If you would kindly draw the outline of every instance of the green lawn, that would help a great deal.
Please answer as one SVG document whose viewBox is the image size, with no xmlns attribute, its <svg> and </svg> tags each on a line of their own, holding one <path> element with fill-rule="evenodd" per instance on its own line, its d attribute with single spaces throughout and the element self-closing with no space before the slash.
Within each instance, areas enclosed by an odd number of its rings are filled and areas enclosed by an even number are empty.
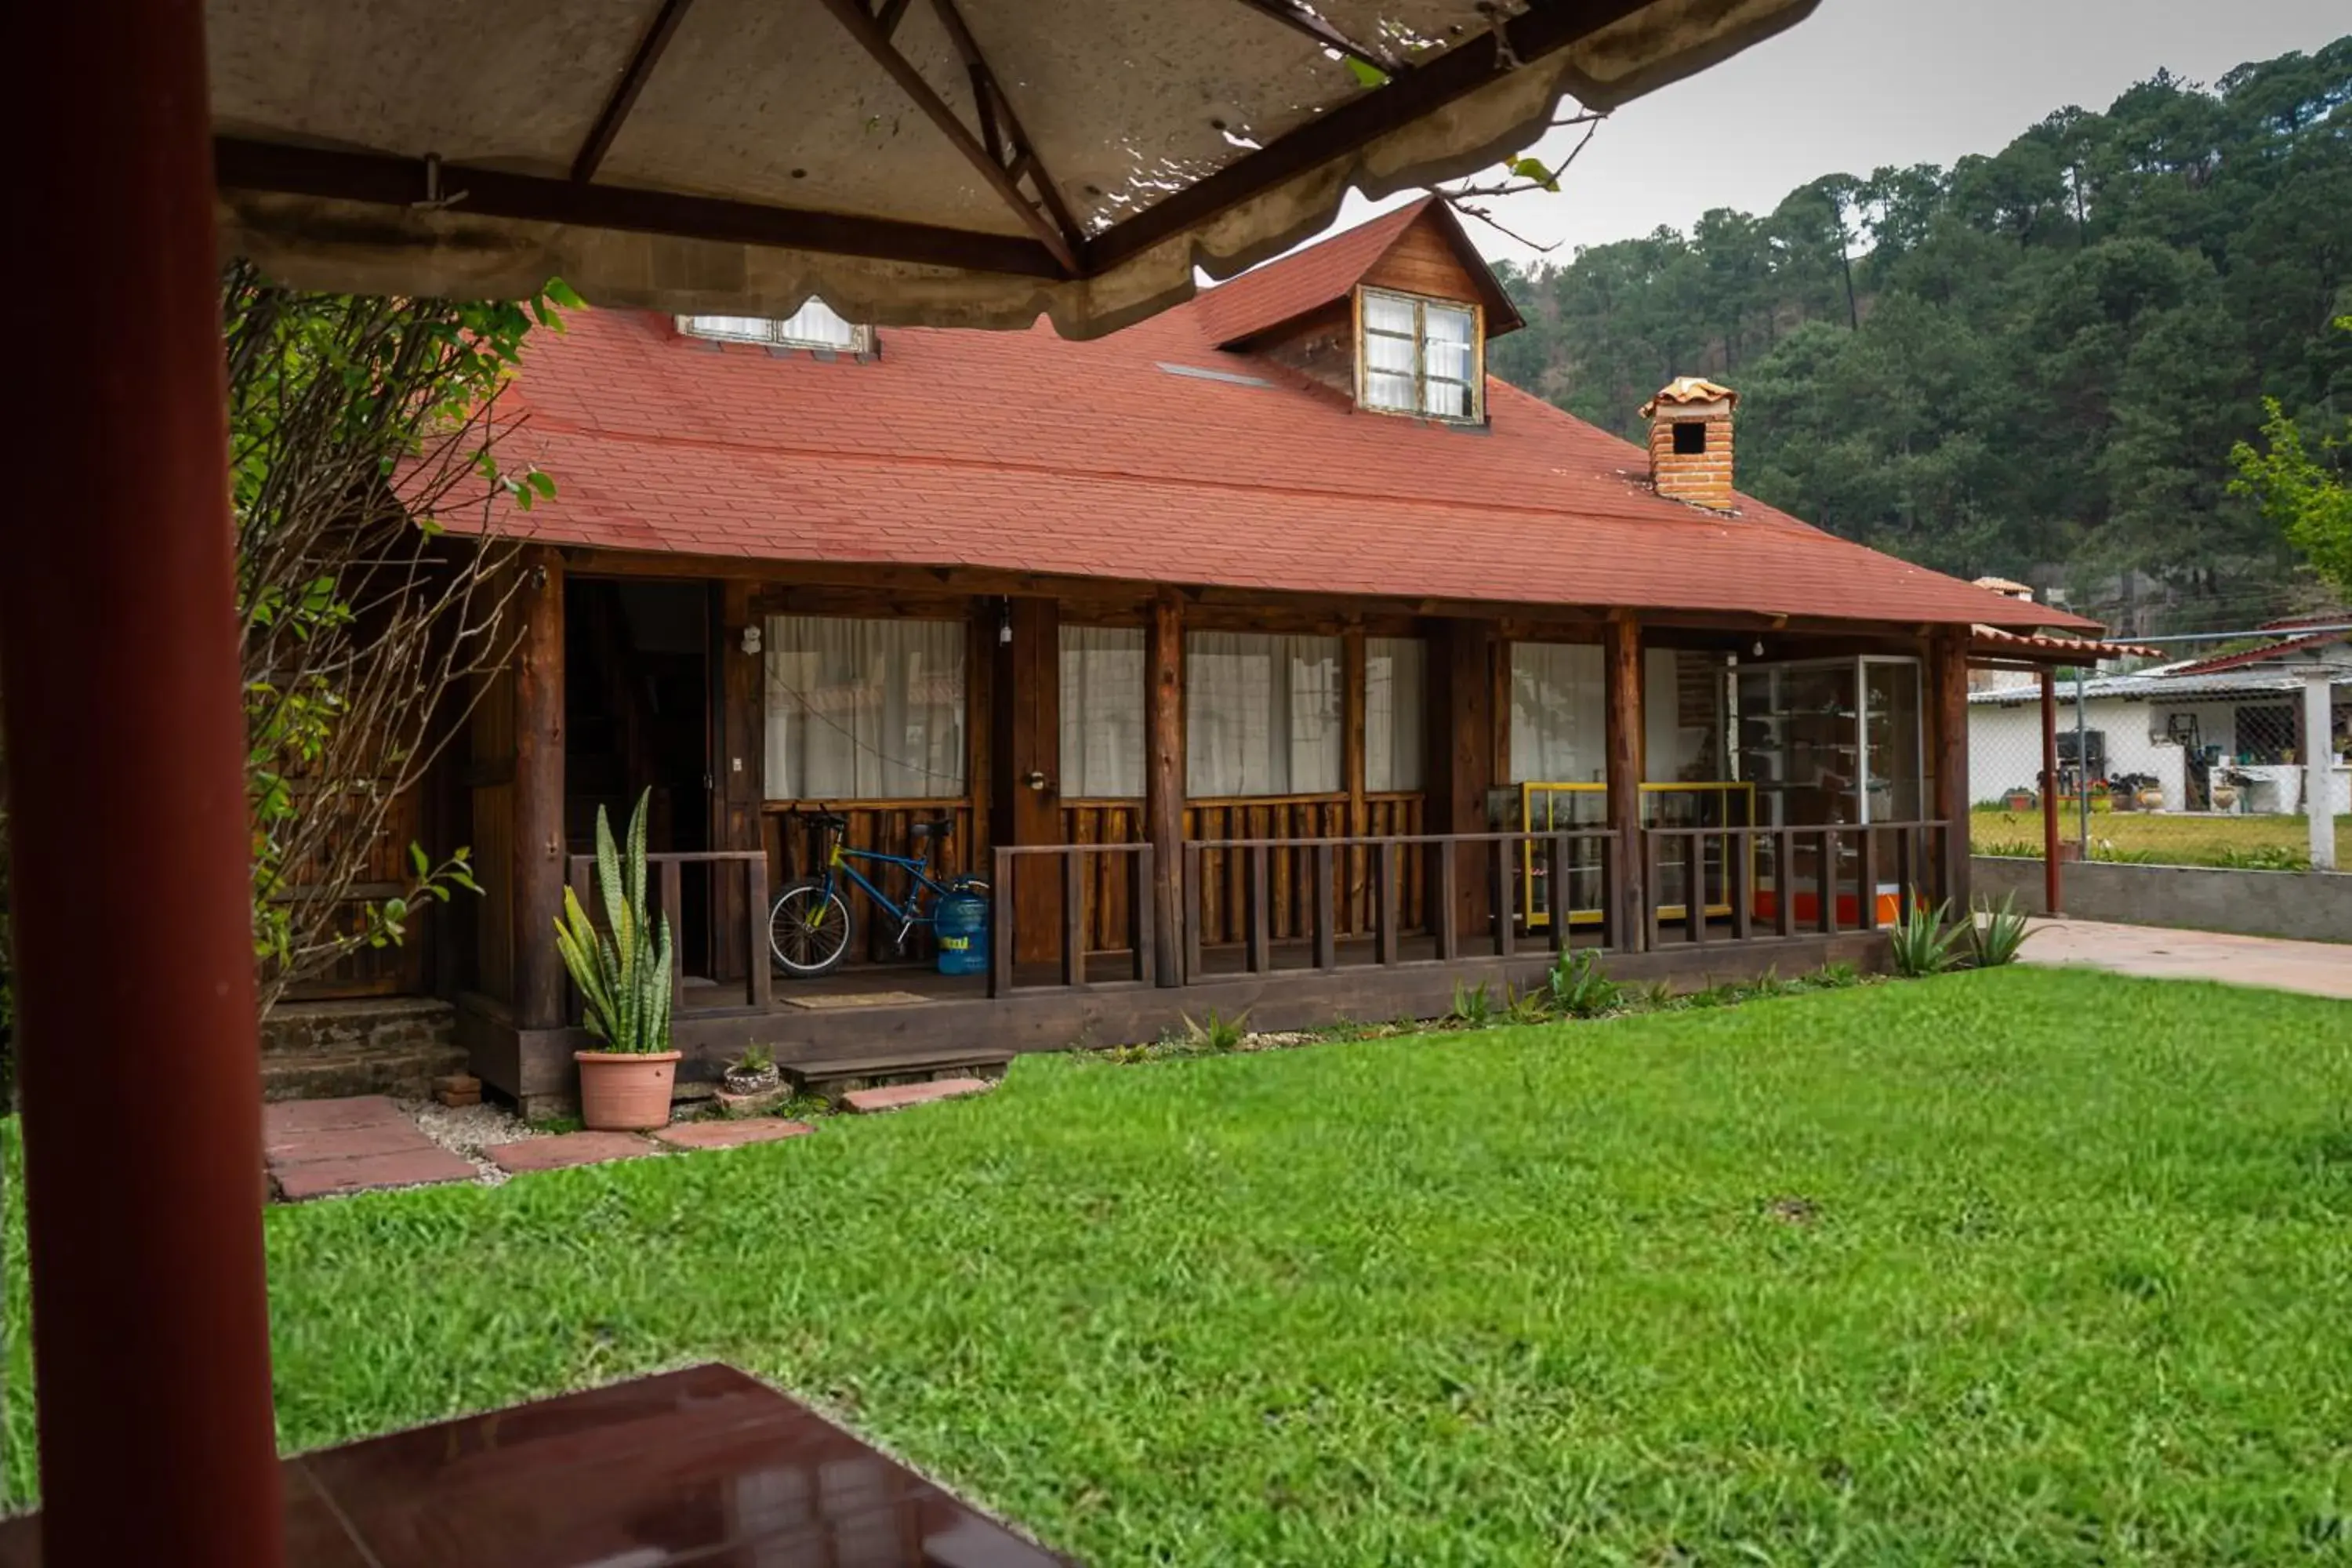
<svg viewBox="0 0 2352 1568">
<path fill-rule="evenodd" d="M 1092 1563 L 2278 1563 L 2352 1553 L 2352 1005 L 2211 986 L 2016 968 L 1631 1018 L 1144 1064 L 1033 1058 L 996 1094 L 757 1149 L 269 1212 L 281 1432 L 297 1449 L 705 1357 L 727 1359 L 823 1403 L 889 1447 Z M 8 1458 L 22 1495 L 31 1436 L 18 1344 Z"/>
<path fill-rule="evenodd" d="M 2304 816 L 2283 814 L 2214 816 L 2095 810 L 2090 816 L 2089 833 L 2093 859 L 2267 869 L 2308 869 L 2308 823 Z M 2042 823 L 2039 811 L 2011 812 L 1998 806 L 1979 805 L 1970 811 L 1971 838 L 1975 853 L 2037 858 L 2043 855 Z M 2077 837 L 2080 826 L 2077 812 L 2070 805 L 2061 817 L 2061 836 L 2070 841 Z M 2336 818 L 2337 843 L 2352 845 L 2352 816 Z"/>
</svg>

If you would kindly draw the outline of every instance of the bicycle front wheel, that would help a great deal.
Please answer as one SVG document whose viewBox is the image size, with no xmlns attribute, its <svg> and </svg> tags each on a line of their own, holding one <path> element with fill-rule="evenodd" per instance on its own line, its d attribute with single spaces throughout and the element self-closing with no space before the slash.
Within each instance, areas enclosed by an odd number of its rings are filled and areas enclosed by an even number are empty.
<svg viewBox="0 0 2352 1568">
<path fill-rule="evenodd" d="M 789 973 L 803 979 L 823 975 L 839 965 L 850 947 L 853 921 L 848 906 L 839 893 L 814 880 L 788 886 L 775 900 L 771 910 L 771 948 L 777 963 Z"/>
</svg>

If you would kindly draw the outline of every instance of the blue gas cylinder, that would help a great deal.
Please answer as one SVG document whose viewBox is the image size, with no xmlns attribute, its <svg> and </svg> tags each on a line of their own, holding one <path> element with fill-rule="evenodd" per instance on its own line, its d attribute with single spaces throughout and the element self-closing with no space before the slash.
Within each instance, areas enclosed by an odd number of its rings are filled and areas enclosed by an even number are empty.
<svg viewBox="0 0 2352 1568">
<path fill-rule="evenodd" d="M 989 967 L 989 905 L 985 896 L 969 890 L 954 890 L 941 896 L 935 917 L 939 973 L 949 975 L 985 974 Z"/>
</svg>

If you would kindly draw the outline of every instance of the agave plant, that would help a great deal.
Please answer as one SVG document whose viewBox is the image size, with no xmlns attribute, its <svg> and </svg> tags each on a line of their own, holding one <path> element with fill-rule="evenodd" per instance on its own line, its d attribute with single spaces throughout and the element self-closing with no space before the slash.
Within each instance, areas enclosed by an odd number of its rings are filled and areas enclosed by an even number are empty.
<svg viewBox="0 0 2352 1568">
<path fill-rule="evenodd" d="M 625 853 L 615 844 L 604 809 L 599 805 L 596 822 L 596 879 L 608 929 L 598 931 L 569 886 L 564 892 L 564 918 L 555 925 L 559 951 L 583 999 L 583 1026 L 611 1052 L 635 1055 L 667 1051 L 670 1031 L 672 947 L 667 915 L 655 926 L 646 918 L 646 825 L 650 790 L 641 795 L 629 824 Z"/>
<path fill-rule="evenodd" d="M 1969 935 L 1966 923 L 1950 923 L 1951 907 L 1948 901 L 1930 909 L 1915 889 L 1901 917 L 1890 928 L 1891 955 L 1896 973 L 1907 978 L 1918 978 L 1948 971 L 1958 962 L 1958 944 Z"/>
<path fill-rule="evenodd" d="M 2000 906 L 1993 906 L 1989 900 L 1979 900 L 1977 919 L 1968 926 L 1972 962 L 1979 967 L 2000 966 L 2015 961 L 2029 932 L 2028 917 L 2015 907 L 2014 895 L 2005 895 Z"/>
</svg>

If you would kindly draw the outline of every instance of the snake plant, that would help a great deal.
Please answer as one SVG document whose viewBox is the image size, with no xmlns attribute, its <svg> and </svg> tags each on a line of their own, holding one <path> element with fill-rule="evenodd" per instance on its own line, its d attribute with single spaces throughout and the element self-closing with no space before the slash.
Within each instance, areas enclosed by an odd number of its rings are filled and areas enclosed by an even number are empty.
<svg viewBox="0 0 2352 1568">
<path fill-rule="evenodd" d="M 583 997 L 584 1027 L 612 1053 L 649 1054 L 669 1049 L 672 947 L 667 915 L 655 926 L 646 918 L 646 824 L 650 790 L 640 796 L 629 824 L 625 853 L 615 844 L 604 806 L 599 805 L 596 822 L 596 879 L 607 929 L 599 931 L 570 887 L 564 890 L 564 917 L 555 923 L 559 952 Z"/>
</svg>

